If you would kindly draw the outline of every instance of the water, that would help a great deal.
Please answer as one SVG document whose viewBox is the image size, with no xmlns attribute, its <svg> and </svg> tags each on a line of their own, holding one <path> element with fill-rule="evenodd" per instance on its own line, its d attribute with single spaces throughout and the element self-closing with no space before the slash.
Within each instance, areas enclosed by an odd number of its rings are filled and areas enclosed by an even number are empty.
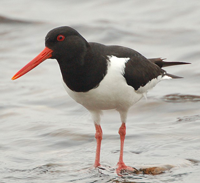
<svg viewBox="0 0 200 183">
<path fill-rule="evenodd" d="M 22 182 L 31 182 L 109 182 L 188 182 L 195 183 L 200 181 L 200 99 L 199 64 L 200 54 L 200 28 L 199 13 L 200 1 L 173 0 L 163 1 L 154 0 L 150 1 L 140 0 L 120 1 L 116 0 L 88 1 L 74 0 L 69 1 L 59 0 L 55 1 L 39 0 L 32 1 L 28 0 L 11 1 L 1 0 L 0 13 L 0 42 L 0 71 L 1 75 L 0 88 L 1 93 L 0 98 L 0 155 L 0 183 Z M 87 40 L 108 44 L 117 44 L 133 48 L 149 58 L 156 57 L 168 58 L 169 61 L 185 61 L 193 64 L 189 65 L 166 68 L 169 73 L 185 77 L 184 79 L 165 81 L 158 84 L 153 90 L 148 93 L 148 100 L 143 99 L 131 108 L 127 124 L 127 137 L 125 143 L 124 159 L 127 164 L 136 168 L 169 165 L 175 167 L 159 175 L 132 175 L 121 178 L 116 175 L 115 168 L 119 154 L 119 137 L 117 132 L 120 125 L 120 121 L 118 113 L 114 111 L 106 111 L 102 117 L 102 126 L 104 134 L 102 143 L 101 162 L 105 170 L 93 169 L 96 142 L 94 136 L 95 131 L 89 113 L 80 105 L 74 102 L 66 93 L 62 85 L 61 76 L 57 63 L 53 60 L 48 60 L 26 75 L 14 82 L 10 79 L 17 71 L 40 52 L 44 47 L 44 37 L 49 30 L 60 25 L 69 25 L 78 30 Z"/>
</svg>

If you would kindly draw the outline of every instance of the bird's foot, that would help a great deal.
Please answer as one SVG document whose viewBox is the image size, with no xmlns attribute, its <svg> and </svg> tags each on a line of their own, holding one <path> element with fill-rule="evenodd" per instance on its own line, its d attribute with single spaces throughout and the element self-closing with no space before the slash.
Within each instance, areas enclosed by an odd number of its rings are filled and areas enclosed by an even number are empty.
<svg viewBox="0 0 200 183">
<path fill-rule="evenodd" d="M 127 174 L 132 174 L 137 172 L 138 170 L 132 167 L 127 166 L 123 163 L 118 163 L 117 167 L 118 166 L 117 170 L 116 168 L 116 173 L 120 176 Z"/>
<path fill-rule="evenodd" d="M 97 162 L 95 162 L 94 167 L 95 168 L 101 167 L 101 164 Z"/>
</svg>

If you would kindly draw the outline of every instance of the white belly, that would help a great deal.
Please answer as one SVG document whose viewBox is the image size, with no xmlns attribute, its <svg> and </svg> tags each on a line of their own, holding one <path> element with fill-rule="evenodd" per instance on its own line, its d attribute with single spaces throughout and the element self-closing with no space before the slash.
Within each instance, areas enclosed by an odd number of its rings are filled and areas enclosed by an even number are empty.
<svg viewBox="0 0 200 183">
<path fill-rule="evenodd" d="M 106 80 L 103 80 L 98 87 L 87 92 L 75 92 L 71 90 L 65 85 L 66 90 L 71 97 L 77 102 L 81 104 L 89 110 L 106 110 L 110 109 L 125 110 L 127 109 L 135 103 L 142 98 L 143 95 L 139 93 L 136 93 L 134 89 L 126 84 L 126 81 L 119 81 L 119 79 L 117 83 L 107 83 Z"/>
<path fill-rule="evenodd" d="M 110 60 L 107 73 L 103 80 L 100 83 L 98 87 L 91 90 L 87 92 L 75 92 L 71 90 L 64 84 L 66 90 L 71 97 L 77 102 L 81 104 L 89 110 L 104 110 L 113 109 L 122 110 L 126 110 L 135 103 L 142 98 L 143 94 L 141 93 L 136 93 L 133 87 L 127 85 L 126 81 L 122 74 L 123 74 L 126 61 L 130 58 L 123 58 L 111 57 Z"/>
</svg>

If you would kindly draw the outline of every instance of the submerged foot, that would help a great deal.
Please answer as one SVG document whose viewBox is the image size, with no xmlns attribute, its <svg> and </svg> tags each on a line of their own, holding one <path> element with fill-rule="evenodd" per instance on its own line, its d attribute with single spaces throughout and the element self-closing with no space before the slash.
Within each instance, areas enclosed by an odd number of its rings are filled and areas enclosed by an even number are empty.
<svg viewBox="0 0 200 183">
<path fill-rule="evenodd" d="M 117 170 L 116 168 L 116 173 L 120 176 L 122 176 L 124 174 L 132 174 L 137 172 L 138 170 L 132 167 L 127 166 L 123 163 L 118 163 L 117 167 L 118 166 Z"/>
</svg>

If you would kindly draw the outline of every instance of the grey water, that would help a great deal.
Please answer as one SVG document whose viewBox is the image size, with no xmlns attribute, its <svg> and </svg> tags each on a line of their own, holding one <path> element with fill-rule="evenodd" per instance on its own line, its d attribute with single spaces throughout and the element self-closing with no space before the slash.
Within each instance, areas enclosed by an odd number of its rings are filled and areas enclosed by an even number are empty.
<svg viewBox="0 0 200 183">
<path fill-rule="evenodd" d="M 71 182 L 152 182 L 183 182 L 198 183 L 200 179 L 200 50 L 200 2 L 196 0 L 189 1 L 185 0 L 152 1 L 140 0 L 99 0 L 95 1 L 69 0 L 17 0 L 1 0 L 0 5 L 0 130 L 0 183 L 8 183 L 17 182 L 21 183 L 54 182 L 62 183 Z M 49 30 L 61 25 L 67 25 L 76 29 L 89 41 L 112 45 L 120 45 L 132 48 L 149 58 L 162 57 L 169 61 L 181 61 L 190 62 L 190 65 L 179 66 L 166 68 L 169 73 L 184 77 L 183 79 L 167 80 L 160 83 L 148 93 L 148 100 L 143 99 L 131 108 L 127 123 L 127 133 L 125 144 L 124 160 L 127 165 L 137 167 L 171 165 L 175 167 L 159 175 L 131 175 L 123 177 L 116 176 L 115 169 L 119 155 L 119 140 L 118 129 L 120 125 L 119 114 L 115 111 L 105 111 L 102 117 L 103 141 L 102 140 L 101 162 L 105 170 L 92 168 L 94 162 L 96 143 L 94 136 L 95 131 L 93 123 L 87 110 L 72 100 L 67 94 L 64 89 L 59 68 L 55 60 L 47 60 L 38 67 L 16 81 L 10 81 L 13 75 L 40 52 L 44 47 L 44 37 Z"/>
</svg>

